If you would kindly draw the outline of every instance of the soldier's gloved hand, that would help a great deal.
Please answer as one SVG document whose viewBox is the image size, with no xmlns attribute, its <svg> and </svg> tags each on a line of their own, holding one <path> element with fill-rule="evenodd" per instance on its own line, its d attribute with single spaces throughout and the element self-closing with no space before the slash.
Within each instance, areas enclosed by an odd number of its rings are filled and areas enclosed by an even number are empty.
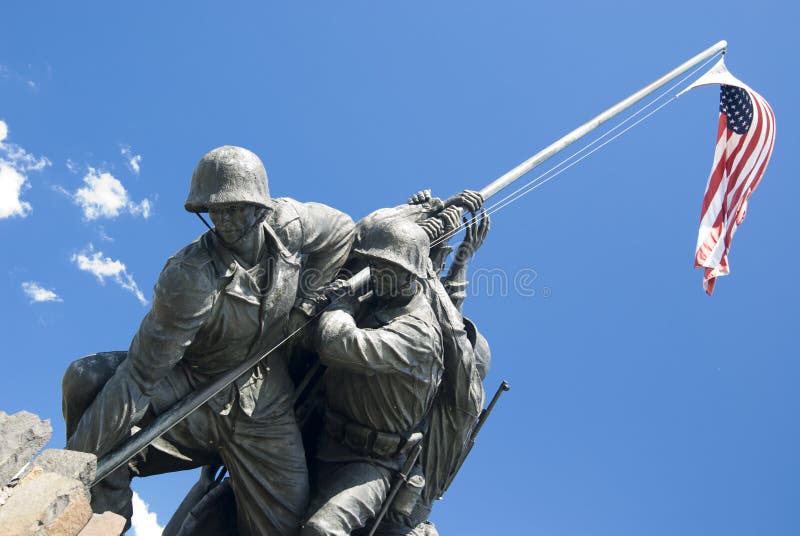
<svg viewBox="0 0 800 536">
<path fill-rule="evenodd" d="M 479 192 L 470 190 L 465 190 L 449 198 L 444 203 L 444 207 L 447 208 L 453 206 L 461 207 L 467 211 L 474 213 L 478 211 L 485 201 Z"/>
</svg>

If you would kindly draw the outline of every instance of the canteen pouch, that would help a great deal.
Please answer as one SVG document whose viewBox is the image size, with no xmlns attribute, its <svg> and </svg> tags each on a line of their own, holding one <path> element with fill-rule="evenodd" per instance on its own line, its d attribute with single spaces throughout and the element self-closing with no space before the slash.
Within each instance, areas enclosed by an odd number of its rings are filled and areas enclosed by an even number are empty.
<svg viewBox="0 0 800 536">
<path fill-rule="evenodd" d="M 392 510 L 397 513 L 406 517 L 411 516 L 415 508 L 421 497 L 421 494 L 425 484 L 425 480 L 420 465 L 415 465 L 411 473 L 397 493 L 392 503 Z"/>
</svg>

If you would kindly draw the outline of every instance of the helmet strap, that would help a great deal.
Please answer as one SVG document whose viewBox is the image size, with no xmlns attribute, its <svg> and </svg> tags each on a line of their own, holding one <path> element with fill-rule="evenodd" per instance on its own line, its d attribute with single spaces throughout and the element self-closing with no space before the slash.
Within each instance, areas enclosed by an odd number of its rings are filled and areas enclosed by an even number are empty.
<svg viewBox="0 0 800 536">
<path fill-rule="evenodd" d="M 213 229 L 210 225 L 202 215 L 202 214 L 198 212 L 194 212 L 207 228 L 219 238 L 214 228 Z"/>
</svg>

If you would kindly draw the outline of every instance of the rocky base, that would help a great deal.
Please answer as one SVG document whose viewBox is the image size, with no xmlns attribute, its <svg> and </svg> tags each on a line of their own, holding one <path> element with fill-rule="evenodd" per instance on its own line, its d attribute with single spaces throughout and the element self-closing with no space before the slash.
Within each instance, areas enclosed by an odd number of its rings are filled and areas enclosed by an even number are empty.
<svg viewBox="0 0 800 536">
<path fill-rule="evenodd" d="M 40 449 L 50 440 L 52 429 L 48 420 L 43 420 L 31 413 L 22 411 L 10 416 L 0 410 L 0 536 L 112 536 L 122 534 L 126 519 L 113 513 L 93 514 L 90 505 L 90 486 L 95 477 L 96 459 L 94 455 L 74 451 L 49 449 L 36 456 Z"/>
</svg>

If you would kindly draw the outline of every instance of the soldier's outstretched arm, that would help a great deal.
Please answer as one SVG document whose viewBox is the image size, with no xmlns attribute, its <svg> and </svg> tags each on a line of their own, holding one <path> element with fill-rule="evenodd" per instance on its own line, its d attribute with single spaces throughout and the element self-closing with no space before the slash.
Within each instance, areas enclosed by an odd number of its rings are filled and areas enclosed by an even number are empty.
<svg viewBox="0 0 800 536">
<path fill-rule="evenodd" d="M 463 223 L 465 230 L 465 237 L 457 249 L 447 275 L 441 279 L 456 308 L 461 312 L 466 295 L 467 277 L 467 270 L 469 262 L 477 250 L 483 244 L 491 226 L 489 216 L 482 208 L 479 220 L 473 213 L 471 218 L 464 218 Z"/>
<path fill-rule="evenodd" d="M 214 301 L 215 294 L 213 284 L 200 268 L 177 262 L 169 261 L 162 272 L 155 288 L 152 308 L 144 318 L 124 360 L 81 418 L 67 445 L 69 449 L 95 453 L 100 457 L 130 435 L 131 427 L 143 417 L 149 406 L 152 390 L 183 357 L 184 353 L 209 315 Z"/>
<path fill-rule="evenodd" d="M 346 260 L 353 242 L 355 225 L 348 215 L 326 205 L 313 203 L 297 203 L 295 207 L 299 216 L 302 229 L 302 243 L 300 249 L 305 258 L 300 276 L 300 285 L 297 305 L 303 307 L 305 301 L 309 306 L 307 313 L 311 312 L 314 298 L 323 287 L 332 281 Z"/>
<path fill-rule="evenodd" d="M 335 309 L 325 312 L 320 316 L 315 343 L 322 363 L 329 366 L 347 369 L 354 372 L 371 374 L 376 373 L 409 372 L 420 363 L 436 354 L 436 342 L 439 338 L 429 332 L 432 327 L 410 316 L 399 318 L 380 328 L 358 328 L 352 315 L 347 310 Z"/>
</svg>

